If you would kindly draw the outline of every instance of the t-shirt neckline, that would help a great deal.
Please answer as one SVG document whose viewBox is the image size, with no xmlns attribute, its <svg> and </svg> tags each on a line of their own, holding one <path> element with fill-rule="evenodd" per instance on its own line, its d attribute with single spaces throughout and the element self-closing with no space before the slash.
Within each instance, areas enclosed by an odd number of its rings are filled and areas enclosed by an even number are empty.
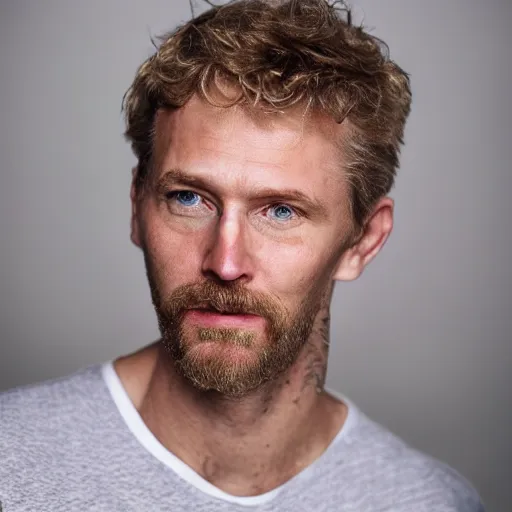
<svg viewBox="0 0 512 512">
<path fill-rule="evenodd" d="M 305 479 L 316 465 L 322 461 L 333 448 L 353 427 L 357 420 L 357 409 L 351 401 L 339 393 L 328 390 L 331 395 L 345 403 L 348 409 L 345 421 L 338 433 L 324 452 L 310 465 L 286 482 L 272 490 L 256 496 L 236 496 L 223 491 L 206 480 L 161 444 L 146 425 L 128 395 L 115 369 L 112 360 L 102 364 L 101 370 L 104 381 L 117 408 L 128 428 L 142 446 L 158 460 L 184 480 L 199 490 L 213 497 L 235 504 L 249 506 L 262 505 L 271 501 L 286 487 L 300 479 Z"/>
</svg>

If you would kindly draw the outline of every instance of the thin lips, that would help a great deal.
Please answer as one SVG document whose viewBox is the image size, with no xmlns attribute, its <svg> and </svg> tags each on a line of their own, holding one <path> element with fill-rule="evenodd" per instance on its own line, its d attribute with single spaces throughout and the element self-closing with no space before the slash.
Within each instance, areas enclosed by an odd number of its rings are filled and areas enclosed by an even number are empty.
<svg viewBox="0 0 512 512">
<path fill-rule="evenodd" d="M 201 306 L 199 307 L 191 308 L 191 310 L 201 311 L 202 312 L 215 313 L 227 315 L 247 315 L 258 316 L 251 313 L 244 311 L 239 311 L 232 309 L 222 309 L 211 307 L 207 307 Z"/>
</svg>

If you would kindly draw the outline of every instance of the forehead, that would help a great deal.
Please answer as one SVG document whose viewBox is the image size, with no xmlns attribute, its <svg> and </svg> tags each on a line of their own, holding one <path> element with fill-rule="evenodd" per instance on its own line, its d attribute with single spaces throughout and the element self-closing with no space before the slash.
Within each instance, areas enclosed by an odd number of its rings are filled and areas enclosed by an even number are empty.
<svg viewBox="0 0 512 512">
<path fill-rule="evenodd" d="M 183 107 L 173 111 L 159 111 L 155 123 L 155 139 L 154 150 L 157 175 L 161 175 L 167 170 L 178 167 L 182 172 L 208 173 L 210 178 L 217 176 L 222 180 L 242 182 L 247 186 L 263 180 L 273 186 L 296 186 L 306 188 L 335 187 L 338 193 L 346 188 L 343 172 L 343 160 L 340 148 L 344 128 L 326 116 L 315 114 L 305 115 L 303 107 L 281 113 L 266 113 L 260 110 L 241 106 L 217 107 L 195 96 Z"/>
</svg>

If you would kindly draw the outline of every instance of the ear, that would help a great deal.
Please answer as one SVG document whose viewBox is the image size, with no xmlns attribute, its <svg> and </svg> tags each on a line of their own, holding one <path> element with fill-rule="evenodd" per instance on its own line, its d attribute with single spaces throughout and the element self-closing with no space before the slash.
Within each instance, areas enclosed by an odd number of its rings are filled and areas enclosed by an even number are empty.
<svg viewBox="0 0 512 512">
<path fill-rule="evenodd" d="M 141 243 L 139 222 L 138 213 L 139 210 L 138 205 L 139 200 L 136 186 L 136 182 L 138 170 L 138 167 L 134 167 L 132 170 L 132 180 L 130 192 L 131 206 L 130 236 L 131 240 L 137 247 L 141 248 Z"/>
<path fill-rule="evenodd" d="M 345 251 L 340 258 L 338 265 L 333 277 L 335 280 L 348 281 L 354 280 L 361 275 L 365 267 L 369 264 L 382 248 L 391 233 L 393 226 L 393 213 L 394 201 L 388 197 L 381 198 L 373 209 L 364 226 L 363 232 L 355 244 Z"/>
</svg>

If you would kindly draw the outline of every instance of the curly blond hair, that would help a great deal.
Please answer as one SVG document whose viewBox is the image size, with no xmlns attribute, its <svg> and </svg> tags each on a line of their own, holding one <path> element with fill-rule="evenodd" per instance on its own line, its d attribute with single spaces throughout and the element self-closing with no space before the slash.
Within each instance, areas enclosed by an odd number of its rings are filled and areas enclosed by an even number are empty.
<svg viewBox="0 0 512 512">
<path fill-rule="evenodd" d="M 410 110 L 411 94 L 408 75 L 390 59 L 385 43 L 353 24 L 350 9 L 338 1 L 331 5 L 325 0 L 237 0 L 221 6 L 215 6 L 162 38 L 157 51 L 140 66 L 133 82 L 123 98 L 123 107 L 126 118 L 126 135 L 138 160 L 137 183 L 144 183 L 152 157 L 155 113 L 160 109 L 176 109 L 184 105 L 195 93 L 210 101 L 209 88 L 220 77 L 236 85 L 239 94 L 230 104 L 243 104 L 272 111 L 282 111 L 299 104 L 331 116 L 339 123 L 346 123 L 348 128 L 345 135 L 343 169 L 349 181 L 351 193 L 350 204 L 356 226 L 362 227 L 373 205 L 391 190 L 399 163 L 398 158 L 406 120 Z"/>
</svg>

